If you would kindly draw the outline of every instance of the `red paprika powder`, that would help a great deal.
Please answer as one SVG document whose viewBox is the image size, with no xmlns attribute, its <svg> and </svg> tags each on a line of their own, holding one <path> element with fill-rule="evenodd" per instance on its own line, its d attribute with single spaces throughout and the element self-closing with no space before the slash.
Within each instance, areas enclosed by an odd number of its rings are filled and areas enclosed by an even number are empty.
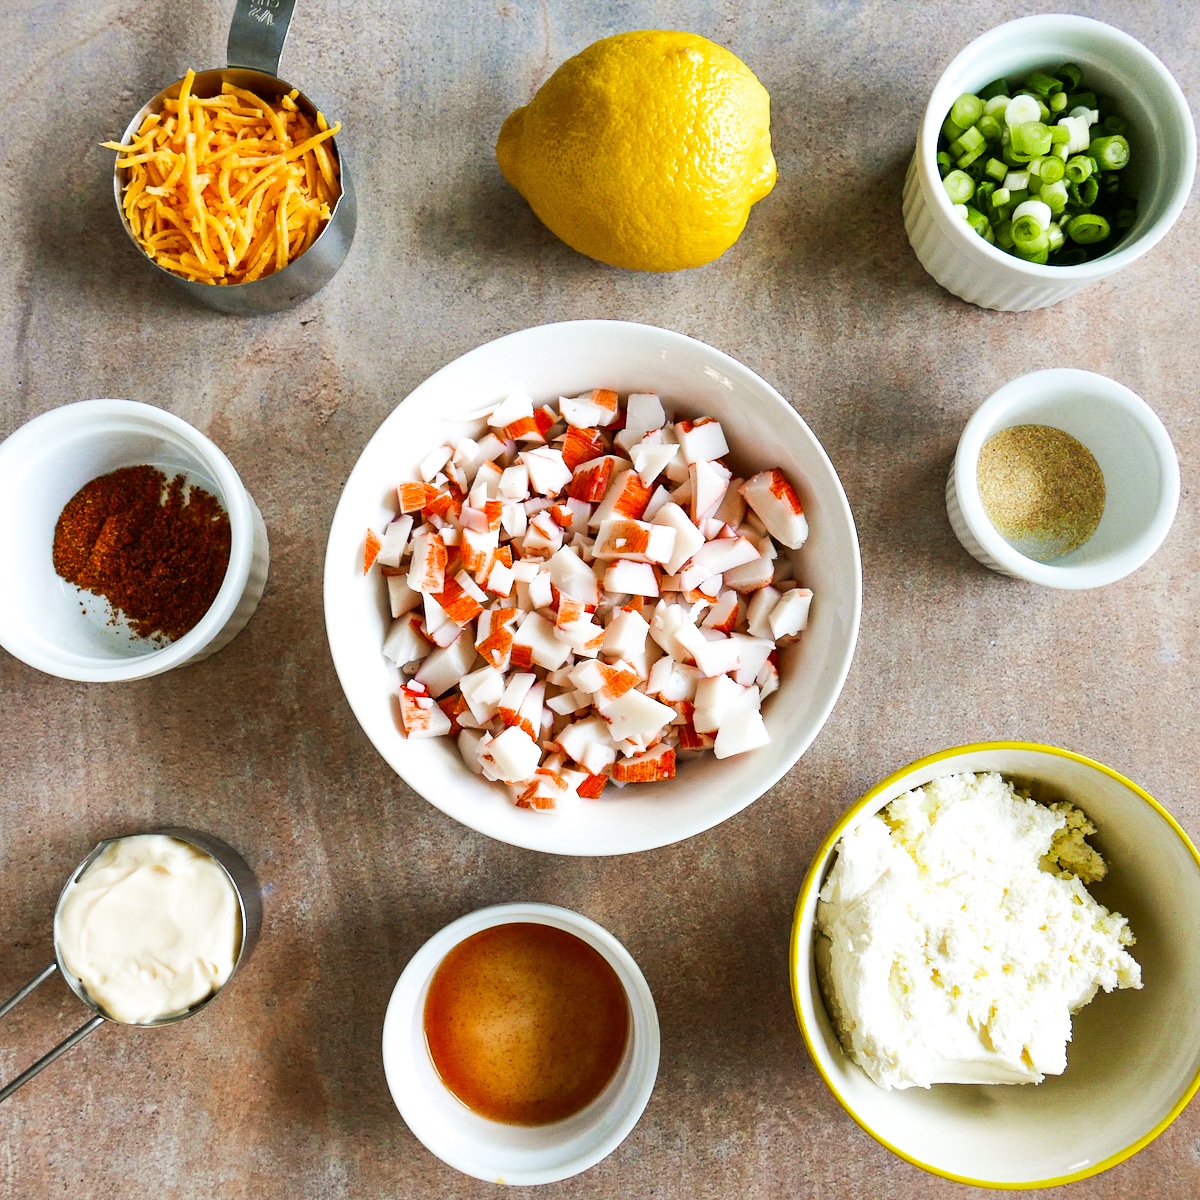
<svg viewBox="0 0 1200 1200">
<path fill-rule="evenodd" d="M 176 640 L 195 626 L 213 604 L 229 564 L 231 541 L 229 518 L 217 499 L 199 487 L 188 487 L 182 474 L 169 481 L 164 473 L 149 465 L 123 468 L 88 482 L 65 506 L 56 525 L 52 558 L 58 574 L 70 583 L 107 599 L 112 608 L 123 614 L 136 636 L 156 640 Z"/>
</svg>

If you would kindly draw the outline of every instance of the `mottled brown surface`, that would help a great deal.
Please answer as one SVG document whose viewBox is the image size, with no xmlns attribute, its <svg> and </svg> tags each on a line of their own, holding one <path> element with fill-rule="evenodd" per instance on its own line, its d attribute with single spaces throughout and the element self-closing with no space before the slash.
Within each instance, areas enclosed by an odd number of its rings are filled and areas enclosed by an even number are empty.
<svg viewBox="0 0 1200 1200">
<path fill-rule="evenodd" d="M 389 1100 L 378 1055 L 382 1012 L 399 971 L 422 941 L 449 920 L 486 903 L 527 898 L 575 907 L 609 927 L 641 962 L 658 1002 L 664 1046 L 658 1085 L 642 1121 L 616 1153 L 584 1176 L 540 1190 L 540 1197 L 955 1197 L 963 1190 L 895 1159 L 846 1118 L 811 1066 L 791 1014 L 786 965 L 791 909 L 807 862 L 836 816 L 870 784 L 916 756 L 978 738 L 1055 741 L 1108 763 L 1144 785 L 1200 836 L 1198 633 L 1196 338 L 1200 220 L 1193 201 L 1168 240 L 1127 271 L 1048 311 L 1006 316 L 969 307 L 936 288 L 913 257 L 900 224 L 900 188 L 920 113 L 942 65 L 977 32 L 1043 5 L 1005 2 L 661 3 L 301 1 L 281 69 L 342 120 L 360 196 L 359 238 L 327 293 L 287 315 L 241 321 L 192 307 L 141 264 L 116 221 L 104 139 L 120 132 L 139 103 L 186 69 L 224 61 L 228 3 L 12 0 L 6 5 L 0 200 L 0 437 L 42 411 L 85 397 L 122 396 L 157 403 L 192 421 L 226 450 L 262 509 L 273 540 L 271 577 L 259 613 L 231 646 L 207 662 L 145 682 L 109 687 L 57 681 L 1 653 L 0 995 L 48 962 L 53 905 L 65 875 L 101 835 L 175 822 L 215 830 L 243 850 L 267 887 L 265 937 L 243 976 L 200 1018 L 158 1031 L 103 1030 L 0 1109 L 0 1196 L 185 1198 L 486 1197 L 495 1190 L 449 1170 L 414 1141 Z M 553 858 L 500 845 L 457 825 L 407 789 L 371 749 L 342 698 L 324 642 L 320 581 L 325 535 L 341 485 L 371 431 L 408 391 L 446 361 L 492 337 L 544 321 L 594 316 L 652 321 L 708 341 L 757 370 L 795 402 L 838 466 L 860 528 L 866 589 L 860 646 L 842 698 L 817 742 L 782 783 L 727 824 L 673 848 L 602 861 Z M 677 275 L 645 276 L 601 267 L 558 244 L 500 178 L 490 148 L 501 122 L 563 59 L 599 36 L 649 24 L 694 29 L 732 48 L 770 89 L 780 181 L 732 252 L 710 267 Z M 1177 523 L 1160 553 L 1131 579 L 1089 594 L 1054 593 L 988 573 L 961 551 L 946 521 L 941 488 L 959 431 L 975 405 L 1016 373 L 1058 363 L 1095 369 L 1129 384 L 1161 414 L 1181 454 L 1184 493 Z M 1068 1194 L 1105 1199 L 1200 1195 L 1200 1110 L 1194 1105 L 1153 1146 Z M 1191 96 L 1200 95 L 1200 16 L 1192 3 L 1083 2 L 1073 9 L 1114 21 L 1154 48 Z M 0 1077 L 7 1078 L 82 1018 L 80 1006 L 56 980 L 2 1024 Z"/>
</svg>

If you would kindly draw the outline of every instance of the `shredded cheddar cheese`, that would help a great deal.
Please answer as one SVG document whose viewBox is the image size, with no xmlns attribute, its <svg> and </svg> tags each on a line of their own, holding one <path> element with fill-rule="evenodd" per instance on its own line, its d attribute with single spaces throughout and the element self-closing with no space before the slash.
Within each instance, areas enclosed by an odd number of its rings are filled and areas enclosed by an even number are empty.
<svg viewBox="0 0 1200 1200">
<path fill-rule="evenodd" d="M 340 194 L 339 167 L 329 142 L 342 126 L 330 126 L 319 111 L 315 123 L 297 107 L 295 90 L 273 103 L 225 82 L 220 95 L 205 99 L 191 94 L 194 72 L 188 70 L 178 99 L 165 101 L 162 112 L 148 115 L 130 143 L 102 143 L 120 154 L 116 165 L 129 171 L 122 204 L 132 232 L 145 253 L 160 266 L 190 280 L 219 285 L 246 283 L 279 270 L 308 250 L 323 228 Z"/>
</svg>

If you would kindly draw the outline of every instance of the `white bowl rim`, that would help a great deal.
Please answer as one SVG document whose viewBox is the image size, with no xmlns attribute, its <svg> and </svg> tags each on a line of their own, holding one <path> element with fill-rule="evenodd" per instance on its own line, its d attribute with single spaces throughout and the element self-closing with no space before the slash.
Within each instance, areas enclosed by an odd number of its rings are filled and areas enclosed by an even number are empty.
<svg viewBox="0 0 1200 1200">
<path fill-rule="evenodd" d="M 895 771 L 869 789 L 844 812 L 817 849 L 803 880 L 794 910 L 789 949 L 789 979 L 794 1012 L 810 1057 L 820 1077 L 849 1116 L 872 1138 L 905 1161 L 939 1177 L 972 1186 L 1015 1191 L 1060 1186 L 1097 1175 L 1126 1160 L 1151 1143 L 1177 1119 L 1200 1088 L 1200 1072 L 1190 1081 L 1168 1113 L 1153 1127 L 1135 1141 L 1106 1158 L 1064 1175 L 1028 1182 L 994 1181 L 956 1174 L 926 1162 L 894 1144 L 862 1118 L 826 1070 L 805 1017 L 799 980 L 802 968 L 807 980 L 811 938 L 801 946 L 805 912 L 814 889 L 820 886 L 825 865 L 841 837 L 879 797 L 909 774 L 963 755 L 991 751 L 1018 751 L 1040 753 L 1065 759 L 1090 767 L 1122 784 L 1150 806 L 1182 842 L 1200 871 L 1200 852 L 1170 812 L 1143 788 L 1112 768 L 1079 753 L 1048 744 L 1011 740 L 999 740 L 960 745 L 920 758 Z M 813 1004 L 822 1003 L 820 996 L 813 996 Z"/>
<path fill-rule="evenodd" d="M 251 499 L 235 468 L 220 448 L 209 438 L 177 415 L 151 404 L 126 399 L 102 398 L 83 400 L 53 408 L 30 419 L 0 444 L 0 472 L 7 457 L 22 455 L 27 448 L 39 443 L 58 426 L 73 424 L 76 420 L 135 419 L 164 429 L 187 444 L 213 476 L 222 494 L 219 498 L 229 517 L 231 533 L 230 558 L 222 584 L 210 608 L 196 625 L 179 639 L 143 654 L 116 661 L 98 659 L 94 666 L 82 666 L 42 654 L 37 648 L 11 636 L 11 631 L 0 628 L 0 646 L 30 666 L 57 677 L 83 682 L 120 682 L 151 677 L 190 661 L 216 637 L 232 617 L 245 589 L 253 558 L 255 533 Z"/>
<path fill-rule="evenodd" d="M 962 516 L 973 536 L 1002 569 L 1028 581 L 1059 589 L 1090 589 L 1118 581 L 1144 565 L 1162 545 L 1174 521 L 1180 499 L 1180 469 L 1174 445 L 1162 421 L 1146 401 L 1128 387 L 1105 375 L 1076 368 L 1056 367 L 1033 371 L 1009 381 L 985 400 L 969 419 L 958 442 L 953 467 L 955 493 Z M 1031 559 L 1010 545 L 993 526 L 978 495 L 977 462 L 988 433 L 1008 405 L 1037 393 L 1052 393 L 1060 388 L 1092 391 L 1118 402 L 1134 417 L 1150 441 L 1163 481 L 1152 520 L 1122 554 L 1106 564 L 1059 564 Z"/>
<path fill-rule="evenodd" d="M 641 852 L 680 842 L 717 826 L 752 804 L 790 771 L 819 734 L 840 698 L 853 658 L 861 621 L 862 599 L 861 549 L 854 519 L 842 482 L 820 440 L 784 396 L 753 370 L 717 348 L 682 333 L 646 323 L 604 319 L 589 319 L 547 323 L 514 331 L 479 345 L 450 361 L 413 388 L 385 417 L 364 447 L 346 481 L 331 522 L 324 568 L 324 606 L 327 641 L 342 690 L 363 731 L 367 728 L 334 648 L 337 634 L 331 633 L 330 598 L 340 567 L 333 535 L 342 517 L 342 507 L 358 467 L 376 442 L 390 436 L 389 424 L 400 409 L 472 357 L 489 355 L 505 344 L 535 334 L 544 335 L 556 330 L 597 331 L 625 330 L 659 338 L 710 358 L 729 377 L 745 381 L 751 388 L 765 392 L 779 406 L 781 419 L 797 426 L 826 467 L 835 486 L 837 512 L 851 533 L 853 605 L 847 624 L 850 632 L 842 655 L 830 677 L 829 697 L 808 737 L 796 740 L 794 756 L 764 777 L 752 795 L 733 795 L 715 817 L 684 820 L 666 836 L 631 840 L 626 844 L 600 851 L 542 845 L 542 838 L 522 839 L 499 834 L 476 823 L 438 799 L 428 797 L 410 781 L 397 764 L 369 737 L 376 751 L 418 795 L 455 820 L 486 835 L 526 849 L 584 857 Z"/>
<path fill-rule="evenodd" d="M 522 922 L 545 924 L 585 935 L 584 940 L 600 952 L 619 974 L 630 1006 L 630 1038 L 639 1025 L 644 1065 L 624 1118 L 605 1139 L 570 1163 L 568 1169 L 532 1170 L 517 1175 L 509 1170 L 506 1182 L 519 1186 L 554 1182 L 577 1175 L 603 1160 L 625 1140 L 642 1116 L 655 1086 L 660 1058 L 661 1037 L 656 1005 L 644 974 L 626 947 L 603 925 L 569 908 L 537 902 L 512 902 L 489 906 L 463 915 L 433 934 L 414 954 L 404 968 L 394 988 L 384 1018 L 381 1049 L 389 1093 L 410 1130 L 426 1149 L 456 1170 L 473 1175 L 453 1160 L 453 1149 L 431 1145 L 409 1119 L 414 1105 L 401 1103 L 399 1081 L 393 1086 L 389 1064 L 396 1056 L 391 1047 L 394 1040 L 404 1037 L 403 1023 L 410 1015 L 410 1004 L 450 950 L 470 936 L 499 925 Z"/>
<path fill-rule="evenodd" d="M 1187 203 L 1195 176 L 1197 152 L 1195 128 L 1188 102 L 1175 78 L 1157 56 L 1138 39 L 1109 23 L 1074 14 L 1050 13 L 1019 17 L 986 31 L 964 46 L 938 78 L 921 124 L 916 161 L 927 191 L 937 198 L 931 202 L 943 232 L 964 249 L 969 247 L 994 263 L 1011 269 L 1014 274 L 1036 281 L 1083 285 L 1115 273 L 1146 253 L 1169 232 Z M 1183 182 L 1158 219 L 1130 244 L 1123 242 L 1107 254 L 1072 267 L 1028 262 L 989 244 L 956 215 L 942 185 L 936 165 L 938 135 L 950 107 L 941 97 L 943 80 L 960 70 L 964 62 L 987 50 L 991 42 L 1014 32 L 1017 27 L 1031 40 L 1047 29 L 1099 32 L 1122 45 L 1141 60 L 1143 68 L 1161 82 L 1171 98 L 1184 138 Z"/>
</svg>

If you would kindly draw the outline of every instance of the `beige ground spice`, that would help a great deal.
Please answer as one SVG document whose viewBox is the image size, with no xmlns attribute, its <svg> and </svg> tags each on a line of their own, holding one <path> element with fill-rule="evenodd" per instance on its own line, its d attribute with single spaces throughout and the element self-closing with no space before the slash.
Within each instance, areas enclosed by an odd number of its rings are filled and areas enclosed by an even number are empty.
<svg viewBox="0 0 1200 1200">
<path fill-rule="evenodd" d="M 1019 551 L 1038 561 L 1048 561 L 1080 547 L 1094 534 L 1105 508 L 1104 476 L 1091 452 L 1075 438 L 1060 429 L 1042 425 L 1019 425 L 997 432 L 983 446 L 977 466 L 978 491 L 986 513 L 998 532 Z"/>
</svg>

